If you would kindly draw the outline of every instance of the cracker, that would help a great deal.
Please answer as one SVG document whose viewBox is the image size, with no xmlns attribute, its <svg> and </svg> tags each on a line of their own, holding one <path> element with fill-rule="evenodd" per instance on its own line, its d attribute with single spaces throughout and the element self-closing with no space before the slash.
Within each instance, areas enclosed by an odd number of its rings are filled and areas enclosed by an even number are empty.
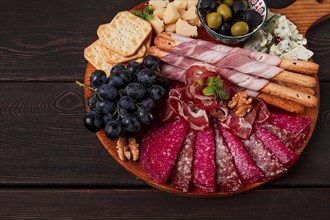
<svg viewBox="0 0 330 220">
<path fill-rule="evenodd" d="M 86 60 L 90 62 L 95 68 L 99 70 L 103 70 L 108 75 L 110 74 L 110 70 L 113 66 L 113 64 L 109 62 L 109 58 L 106 53 L 105 54 L 102 48 L 103 47 L 100 41 L 101 40 L 97 40 L 94 42 L 86 48 L 85 48 L 84 52 L 84 56 Z"/>
<path fill-rule="evenodd" d="M 143 57 L 147 50 L 145 45 L 143 45 L 138 49 L 137 53 L 136 53 L 131 56 L 125 57 L 107 48 L 102 45 L 102 49 L 104 50 L 104 53 L 108 54 L 109 60 L 111 63 L 118 64 L 130 61 L 131 60 L 137 59 Z"/>
<path fill-rule="evenodd" d="M 131 56 L 136 53 L 145 40 L 149 35 L 152 30 L 151 24 L 148 22 L 134 15 L 128 11 L 124 11 L 118 13 L 115 17 L 110 23 L 102 25 L 98 28 L 97 33 L 103 45 L 108 48 L 123 56 Z"/>
</svg>

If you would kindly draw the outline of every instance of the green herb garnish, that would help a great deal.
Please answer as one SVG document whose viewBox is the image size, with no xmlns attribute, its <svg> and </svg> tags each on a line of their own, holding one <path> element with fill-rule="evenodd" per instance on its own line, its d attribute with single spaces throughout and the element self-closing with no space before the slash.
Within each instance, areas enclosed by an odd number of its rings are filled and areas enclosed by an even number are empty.
<svg viewBox="0 0 330 220">
<path fill-rule="evenodd" d="M 153 11 L 150 7 L 149 5 L 145 7 L 143 11 L 144 12 L 138 11 L 133 11 L 132 13 L 137 16 L 147 21 L 149 21 L 153 19 Z"/>
<path fill-rule="evenodd" d="M 205 85 L 205 87 L 202 92 L 206 96 L 213 96 L 226 100 L 229 98 L 227 93 L 224 91 L 223 86 L 223 82 L 220 78 L 220 76 L 215 76 L 217 77 L 210 77 L 206 80 Z M 202 86 L 204 86 L 204 82 L 201 80 L 196 81 Z"/>
</svg>

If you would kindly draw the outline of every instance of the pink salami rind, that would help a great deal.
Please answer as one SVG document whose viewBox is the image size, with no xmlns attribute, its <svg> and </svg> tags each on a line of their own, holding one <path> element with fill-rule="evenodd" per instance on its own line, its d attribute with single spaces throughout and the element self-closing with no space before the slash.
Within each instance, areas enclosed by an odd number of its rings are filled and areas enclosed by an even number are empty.
<svg viewBox="0 0 330 220">
<path fill-rule="evenodd" d="M 255 165 L 253 161 L 242 145 L 238 138 L 227 129 L 222 126 L 219 122 L 218 125 L 230 152 L 233 157 L 235 164 L 235 165 L 242 180 L 244 184 L 254 183 L 255 182 L 259 180 L 263 177 L 263 175 L 259 168 Z"/>
<path fill-rule="evenodd" d="M 277 138 L 288 147 L 292 150 L 294 151 L 300 147 L 306 140 L 308 136 L 310 130 L 310 126 L 306 127 L 307 128 L 303 131 L 298 133 L 291 132 L 285 129 L 280 128 L 274 125 L 267 123 L 262 123 L 261 126 Z"/>
<path fill-rule="evenodd" d="M 171 174 L 170 180 L 170 184 L 184 192 L 188 192 L 192 176 L 192 169 L 193 155 L 195 143 L 196 135 L 196 131 L 192 129 L 190 129 L 186 137 L 182 146 L 175 166 Z"/>
<path fill-rule="evenodd" d="M 261 141 L 257 138 L 255 134 L 251 134 L 250 138 L 246 140 L 241 141 L 247 151 L 251 157 L 252 159 L 262 172 L 264 174 L 264 178 L 265 180 L 269 180 L 277 177 L 283 174 L 287 171 L 275 156 L 271 154 L 267 148 L 265 148 Z"/>
<path fill-rule="evenodd" d="M 233 192 L 238 191 L 242 189 L 242 183 L 239 177 L 239 175 L 236 169 L 233 158 L 224 142 L 223 138 L 216 122 L 216 120 L 214 120 L 214 125 L 215 147 L 215 152 L 216 174 L 216 183 L 219 188 L 220 191 L 225 192 Z"/>
<path fill-rule="evenodd" d="M 194 185 L 198 187 L 207 192 L 214 192 L 216 187 L 215 182 L 215 151 L 214 140 L 213 129 L 210 125 L 210 127 L 204 130 L 197 133 L 194 153 L 192 181 Z"/>
<path fill-rule="evenodd" d="M 185 137 L 188 130 L 188 124 L 182 120 L 178 120 L 170 123 L 163 124 L 159 127 L 150 130 L 143 138 L 141 142 L 141 152 L 140 161 L 142 168 L 146 171 L 147 175 L 155 181 L 159 183 L 165 183 L 174 165 L 179 153 L 181 145 Z"/>
<path fill-rule="evenodd" d="M 266 130 L 261 127 L 260 125 L 256 124 L 255 123 L 254 128 L 256 136 L 260 139 L 263 144 L 272 154 L 278 158 L 280 162 L 284 165 L 285 168 L 287 168 L 294 164 L 297 159 L 298 159 L 298 155 L 296 154 L 286 146 L 278 139 Z"/>
</svg>

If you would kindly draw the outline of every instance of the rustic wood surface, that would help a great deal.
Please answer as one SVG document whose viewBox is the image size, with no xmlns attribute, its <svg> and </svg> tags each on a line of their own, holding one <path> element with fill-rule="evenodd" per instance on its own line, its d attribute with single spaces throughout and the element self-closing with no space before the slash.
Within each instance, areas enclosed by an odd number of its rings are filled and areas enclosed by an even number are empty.
<svg viewBox="0 0 330 220">
<path fill-rule="evenodd" d="M 83 49 L 97 38 L 96 30 L 99 25 L 110 21 L 117 12 L 132 8 L 143 1 L 139 0 L 111 1 L 97 0 L 81 1 L 1 0 L 0 5 L 0 144 L 0 219 L 9 219 L 47 218 L 56 219 L 144 219 L 148 217 L 152 219 L 178 218 L 213 219 L 219 218 L 228 219 L 267 219 L 330 219 L 330 183 L 330 98 L 330 58 L 329 19 L 317 24 L 309 29 L 306 34 L 309 41 L 309 47 L 315 52 L 314 61 L 320 64 L 319 78 L 320 86 L 320 113 L 313 136 L 296 164 L 282 177 L 246 193 L 226 198 L 200 199 L 180 197 L 156 190 L 130 175 L 110 157 L 95 135 L 91 134 L 83 128 L 81 120 L 84 109 L 83 91 L 74 84 L 74 80 L 83 80 L 87 62 L 83 59 Z M 307 12 L 306 17 L 318 12 L 312 8 Z M 269 1 L 269 5 L 276 7 L 278 1 Z M 330 7 L 328 3 L 324 7 Z"/>
</svg>

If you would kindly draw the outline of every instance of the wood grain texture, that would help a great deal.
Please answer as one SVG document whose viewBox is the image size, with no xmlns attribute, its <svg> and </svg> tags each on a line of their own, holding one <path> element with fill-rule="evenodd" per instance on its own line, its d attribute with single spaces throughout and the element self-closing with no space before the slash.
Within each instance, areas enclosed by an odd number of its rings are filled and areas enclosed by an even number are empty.
<svg viewBox="0 0 330 220">
<path fill-rule="evenodd" d="M 96 32 L 99 25 L 108 22 L 120 11 L 132 8 L 140 3 L 145 2 L 142 0 L 72 0 L 68 1 L 62 0 L 54 1 L 30 0 L 21 1 L 15 0 L 1 0 L 0 15 L 0 50 L 1 68 L 0 81 L 7 81 L 17 80 L 22 81 L 72 81 L 83 78 L 83 74 L 87 63 L 83 56 L 83 49 L 97 39 Z M 316 33 L 327 33 L 330 21 L 329 18 L 325 24 L 312 31 L 310 46 L 315 52 L 328 53 L 330 45 L 328 35 L 324 34 L 320 35 Z M 327 62 L 323 61 L 327 59 L 314 59 L 321 64 L 320 71 L 320 80 L 330 80 L 330 73 L 326 67 Z M 272 7 L 285 5 L 293 0 L 274 1 L 268 0 Z M 314 47 L 311 46 L 315 42 Z"/>
<path fill-rule="evenodd" d="M 192 199 L 183 197 L 179 197 L 159 191 L 153 190 L 137 190 L 133 189 L 127 190 L 105 190 L 92 189 L 88 190 L 74 189 L 39 189 L 35 190 L 21 189 L 4 190 L 0 191 L 0 208 L 1 216 L 5 219 L 27 219 L 31 218 L 44 219 L 143 219 L 262 219 L 273 220 L 284 219 L 297 219 L 301 220 L 322 219 L 330 215 L 330 210 L 327 205 L 330 201 L 330 189 L 318 189 L 320 190 L 301 188 L 303 189 L 290 189 L 256 190 L 252 192 L 230 197 L 219 199 Z"/>
<path fill-rule="evenodd" d="M 0 185 L 4 186 L 17 185 L 40 185 L 44 184 L 57 185 L 75 185 L 80 186 L 84 185 L 111 186 L 147 186 L 142 182 L 137 180 L 129 174 L 109 156 L 107 152 L 97 139 L 95 134 L 89 132 L 82 126 L 82 117 L 84 110 L 84 100 L 82 90 L 73 83 L 45 82 L 32 82 L 28 83 L 16 82 L 0 83 L 0 138 L 1 142 L 0 155 Z M 321 83 L 321 98 L 320 111 L 314 134 L 298 162 L 283 176 L 277 180 L 271 182 L 265 186 L 330 186 L 330 176 L 325 174 L 330 172 L 330 149 L 327 145 L 330 141 L 328 133 L 330 129 L 330 103 L 326 97 L 330 97 L 330 83 Z"/>
</svg>

